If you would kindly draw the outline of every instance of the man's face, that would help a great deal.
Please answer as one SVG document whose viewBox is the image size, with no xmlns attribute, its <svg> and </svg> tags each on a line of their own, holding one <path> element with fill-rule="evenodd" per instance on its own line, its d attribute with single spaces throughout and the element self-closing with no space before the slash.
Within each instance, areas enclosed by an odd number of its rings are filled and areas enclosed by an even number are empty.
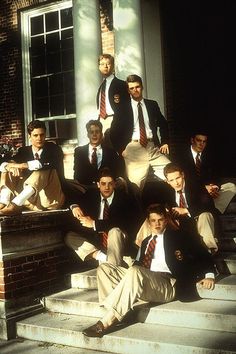
<svg viewBox="0 0 236 354">
<path fill-rule="evenodd" d="M 207 136 L 203 135 L 195 135 L 192 139 L 191 137 L 191 142 L 193 150 L 198 153 L 199 151 L 199 153 L 203 152 L 206 146 L 207 142 Z"/>
<path fill-rule="evenodd" d="M 167 183 L 177 192 L 182 190 L 184 186 L 184 174 L 183 172 L 175 171 L 177 172 L 172 172 L 167 174 Z"/>
<path fill-rule="evenodd" d="M 109 198 L 112 194 L 114 190 L 115 184 L 115 183 L 112 177 L 107 177 L 109 176 L 100 178 L 99 182 L 97 182 L 98 187 L 102 196 L 105 198 Z"/>
<path fill-rule="evenodd" d="M 90 144 L 95 147 L 101 144 L 103 136 L 102 132 L 99 127 L 95 125 L 91 125 L 89 128 L 87 135 L 89 140 Z"/>
<path fill-rule="evenodd" d="M 138 82 L 128 82 L 128 91 L 131 96 L 134 100 L 139 101 L 142 99 L 142 93 L 143 89 L 142 85 Z"/>
<path fill-rule="evenodd" d="M 151 213 L 150 214 L 148 218 L 149 225 L 151 229 L 153 235 L 154 234 L 162 234 L 165 229 L 167 224 L 167 220 L 165 216 L 163 214 Z"/>
<path fill-rule="evenodd" d="M 114 67 L 113 66 L 113 65 L 110 60 L 111 59 L 105 58 L 104 58 L 100 60 L 99 65 L 99 69 L 102 75 L 106 77 L 110 76 L 113 72 Z"/>
<path fill-rule="evenodd" d="M 35 128 L 31 133 L 29 136 L 30 139 L 33 147 L 37 150 L 41 149 L 44 145 L 45 143 L 46 133 L 44 129 L 42 128 Z"/>
</svg>

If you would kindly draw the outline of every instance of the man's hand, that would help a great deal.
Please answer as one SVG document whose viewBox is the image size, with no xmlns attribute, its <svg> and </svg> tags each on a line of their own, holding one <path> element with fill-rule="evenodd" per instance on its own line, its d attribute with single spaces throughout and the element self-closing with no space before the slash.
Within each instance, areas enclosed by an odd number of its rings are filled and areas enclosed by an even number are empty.
<svg viewBox="0 0 236 354">
<path fill-rule="evenodd" d="M 83 212 L 79 206 L 77 206 L 73 208 L 72 209 L 73 216 L 79 220 L 80 218 L 80 217 L 84 216 Z"/>
<path fill-rule="evenodd" d="M 169 153 L 169 148 L 168 144 L 162 144 L 164 145 L 160 146 L 160 149 L 159 149 L 161 153 L 166 154 L 168 155 Z"/>
<path fill-rule="evenodd" d="M 205 187 L 210 195 L 211 195 L 212 198 L 217 198 L 219 195 L 219 188 L 218 186 L 213 184 L 208 184 L 210 185 L 206 185 Z"/>
<path fill-rule="evenodd" d="M 197 281 L 197 286 L 200 288 L 211 290 L 214 290 L 215 284 L 215 280 L 212 278 L 205 278 L 203 279 L 198 282 Z"/>
<path fill-rule="evenodd" d="M 9 162 L 5 167 L 5 169 L 9 172 L 14 176 L 17 177 L 21 176 L 21 172 L 23 169 L 27 169 L 28 167 L 27 163 L 21 163 Z"/>
<path fill-rule="evenodd" d="M 82 225 L 83 226 L 89 228 L 93 228 L 94 224 L 94 220 L 88 216 L 83 216 L 79 217 L 79 220 Z"/>
<path fill-rule="evenodd" d="M 184 216 L 188 215 L 188 209 L 186 208 L 175 207 L 171 208 L 171 214 L 175 217 Z"/>
</svg>

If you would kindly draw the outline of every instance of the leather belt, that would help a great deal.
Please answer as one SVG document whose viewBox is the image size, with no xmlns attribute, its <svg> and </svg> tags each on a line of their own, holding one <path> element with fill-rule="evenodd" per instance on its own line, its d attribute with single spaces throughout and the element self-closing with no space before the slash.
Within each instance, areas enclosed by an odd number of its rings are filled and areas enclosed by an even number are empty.
<svg viewBox="0 0 236 354">
<path fill-rule="evenodd" d="M 147 141 L 149 142 L 153 142 L 154 141 L 153 138 L 148 138 Z M 138 139 L 133 139 L 132 142 L 140 142 L 140 140 Z"/>
<path fill-rule="evenodd" d="M 105 119 L 109 117 L 113 117 L 115 115 L 113 114 L 109 114 L 111 115 L 106 115 L 104 118 L 99 115 L 99 119 Z"/>
</svg>

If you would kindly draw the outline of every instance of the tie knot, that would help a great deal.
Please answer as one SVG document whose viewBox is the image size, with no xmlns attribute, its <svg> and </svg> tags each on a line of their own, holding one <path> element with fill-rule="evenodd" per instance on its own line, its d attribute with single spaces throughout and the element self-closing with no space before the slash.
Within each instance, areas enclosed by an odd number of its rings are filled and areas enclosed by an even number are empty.
<svg viewBox="0 0 236 354">
<path fill-rule="evenodd" d="M 39 160 L 39 155 L 36 151 L 35 155 L 35 159 L 38 160 Z"/>
<path fill-rule="evenodd" d="M 94 146 L 93 151 L 96 152 L 97 150 L 96 146 L 95 148 Z"/>
<path fill-rule="evenodd" d="M 141 102 L 138 102 L 138 107 L 141 107 L 142 106 Z"/>
<path fill-rule="evenodd" d="M 179 194 L 183 194 L 183 190 L 179 190 L 178 192 Z"/>
</svg>

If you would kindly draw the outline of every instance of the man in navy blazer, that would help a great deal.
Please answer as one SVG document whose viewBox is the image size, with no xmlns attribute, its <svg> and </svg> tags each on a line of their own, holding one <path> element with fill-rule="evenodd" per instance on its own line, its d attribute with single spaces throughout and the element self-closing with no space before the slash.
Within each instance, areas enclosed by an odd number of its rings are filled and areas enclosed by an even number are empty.
<svg viewBox="0 0 236 354">
<path fill-rule="evenodd" d="M 195 226 L 197 227 L 198 234 L 201 236 L 204 243 L 211 253 L 215 253 L 218 249 L 216 231 L 216 210 L 212 199 L 205 188 L 195 180 L 187 179 L 181 167 L 174 163 L 169 163 L 164 167 L 164 172 L 167 182 L 171 188 L 167 195 L 166 204 L 175 219 L 176 218 L 179 222 L 181 227 L 186 228 L 191 228 Z"/>
<path fill-rule="evenodd" d="M 79 199 L 77 204 L 72 204 L 70 208 L 74 217 L 69 223 L 70 230 L 65 237 L 65 243 L 76 252 L 79 257 L 83 260 L 95 259 L 101 261 L 107 260 L 114 264 L 122 264 L 124 253 L 128 254 L 132 249 L 134 236 L 139 226 L 138 221 L 140 217 L 139 213 L 139 209 L 130 195 L 123 191 L 115 189 L 115 181 L 112 173 L 108 168 L 104 168 L 99 171 L 99 175 L 97 184 L 97 188 L 89 189 Z M 105 217 L 104 212 L 106 203 L 108 203 L 108 217 Z M 104 244 L 104 238 L 108 240 Z"/>
<path fill-rule="evenodd" d="M 100 169 L 107 167 L 111 170 L 116 179 L 119 177 L 124 177 L 124 163 L 122 158 L 117 154 L 115 150 L 102 145 L 103 140 L 102 125 L 100 121 L 96 120 L 90 120 L 86 125 L 87 134 L 89 141 L 89 143 L 85 145 L 77 147 L 74 152 L 74 179 L 82 185 L 86 189 L 92 187 L 96 187 L 97 182 Z M 95 156 L 95 161 L 93 161 L 93 156 Z"/>
<path fill-rule="evenodd" d="M 109 54 L 101 54 L 98 59 L 99 70 L 103 77 L 103 81 L 100 86 L 98 90 L 96 99 L 98 112 L 98 118 L 102 124 L 103 128 L 104 139 L 104 143 L 106 146 L 113 147 L 110 140 L 109 131 L 114 114 L 120 104 L 124 104 L 129 98 L 126 82 L 117 78 L 114 74 L 114 57 Z M 102 96 L 103 96 L 104 94 L 104 100 Z"/>
<path fill-rule="evenodd" d="M 111 141 L 114 147 L 124 158 L 127 176 L 130 181 L 139 187 L 144 184 L 151 167 L 154 173 L 160 180 L 164 180 L 163 169 L 166 164 L 171 161 L 165 156 L 169 154 L 169 148 L 168 143 L 169 139 L 168 124 L 161 112 L 157 102 L 155 101 L 143 98 L 143 86 L 141 77 L 137 75 L 129 75 L 126 80 L 130 97 L 129 101 L 124 104 L 120 104 L 119 108 L 114 116 L 110 131 Z M 141 131 L 140 114 L 143 116 L 144 124 L 144 132 Z M 142 137 L 145 133 L 145 141 L 143 144 Z M 158 128 L 160 137 L 158 135 Z"/>
<path fill-rule="evenodd" d="M 94 325 L 84 330 L 83 334 L 90 337 L 101 337 L 109 331 L 118 321 L 120 322 L 139 300 L 150 302 L 167 303 L 177 298 L 188 301 L 195 292 L 196 296 L 196 285 L 210 290 L 214 290 L 215 267 L 209 254 L 197 239 L 181 231 L 171 229 L 168 225 L 168 221 L 166 211 L 164 205 L 156 204 L 150 206 L 147 211 L 147 219 L 150 225 L 151 233 L 142 243 L 135 262 L 129 269 L 107 263 L 103 263 L 98 267 L 97 274 L 99 301 L 107 310 L 103 318 Z"/>
<path fill-rule="evenodd" d="M 236 192 L 236 185 L 230 181 L 223 184 L 219 177 L 219 164 L 217 161 L 217 156 L 213 156 L 215 154 L 208 149 L 208 135 L 207 131 L 202 128 L 198 128 L 192 132 L 189 146 L 176 159 L 183 169 L 187 177 L 187 178 L 199 181 L 206 189 L 213 200 L 216 208 L 222 213 L 224 213 L 231 200 L 235 196 Z"/>
<path fill-rule="evenodd" d="M 34 120 L 28 124 L 27 129 L 32 145 L 21 147 L 14 157 L 14 161 L 4 162 L 0 166 L 1 172 L 0 214 L 5 215 L 14 215 L 20 213 L 24 207 L 31 210 L 58 209 L 64 204 L 65 198 L 62 188 L 64 180 L 63 151 L 59 146 L 51 142 L 46 142 L 46 127 L 44 121 Z"/>
</svg>

